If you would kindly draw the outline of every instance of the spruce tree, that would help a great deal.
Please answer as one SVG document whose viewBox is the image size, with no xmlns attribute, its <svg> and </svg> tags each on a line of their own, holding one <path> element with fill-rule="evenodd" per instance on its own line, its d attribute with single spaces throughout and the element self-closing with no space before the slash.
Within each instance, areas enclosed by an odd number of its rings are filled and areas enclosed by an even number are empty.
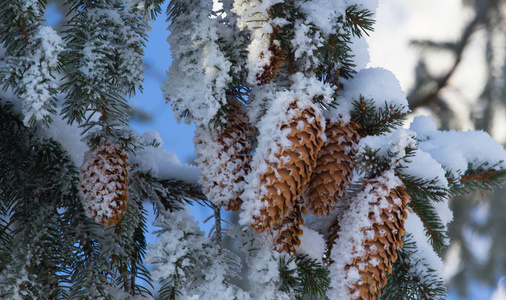
<svg viewBox="0 0 506 300">
<path fill-rule="evenodd" d="M 2 42 L 0 116 L 0 297 L 9 299 L 314 299 L 443 299 L 446 292 L 441 276 L 442 262 L 438 255 L 449 243 L 446 226 L 453 216 L 447 205 L 451 196 L 500 183 L 506 172 L 506 151 L 485 132 L 440 131 L 429 117 L 416 117 L 408 129 L 402 126 L 410 108 L 394 74 L 381 68 L 364 68 L 364 37 L 373 30 L 376 2 L 364 0 L 342 1 L 171 0 L 166 8 L 170 43 L 173 59 L 163 91 L 178 120 L 196 124 L 195 144 L 198 168 L 182 164 L 162 147 L 156 133 L 140 135 L 129 129 L 129 97 L 142 90 L 143 48 L 150 24 L 162 11 L 162 0 L 66 1 L 68 19 L 60 33 L 43 24 L 45 1 L 14 0 L 0 3 L 0 38 Z M 207 237 L 187 209 L 188 204 L 209 206 L 215 226 Z M 156 212 L 157 244 L 147 246 L 145 199 L 151 202 Z M 161 282 L 159 290 L 150 289 L 155 281 Z"/>
</svg>

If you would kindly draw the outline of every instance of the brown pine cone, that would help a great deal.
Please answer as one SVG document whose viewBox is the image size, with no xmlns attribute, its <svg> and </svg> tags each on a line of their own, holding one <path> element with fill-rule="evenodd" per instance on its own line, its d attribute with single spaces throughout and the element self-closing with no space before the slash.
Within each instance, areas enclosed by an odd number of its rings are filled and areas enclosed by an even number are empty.
<svg viewBox="0 0 506 300">
<path fill-rule="evenodd" d="M 87 155 L 87 157 L 81 169 L 80 185 L 79 186 L 84 210 L 88 216 L 97 222 L 104 225 L 113 225 L 119 222 L 123 216 L 126 210 L 128 202 L 128 186 L 129 180 L 128 161 L 128 154 L 118 146 L 107 142 L 105 145 L 93 146 Z"/>
<path fill-rule="evenodd" d="M 354 148 L 360 137 L 357 132 L 358 126 L 354 121 L 347 123 L 338 122 L 327 125 L 325 132 L 327 140 L 319 152 L 316 166 L 311 176 L 311 179 L 306 188 L 305 193 L 306 204 L 310 212 L 317 216 L 329 215 L 334 208 L 336 204 L 341 202 L 346 189 L 353 177 L 354 159 L 355 152 Z"/>
<path fill-rule="evenodd" d="M 373 185 L 373 189 L 369 191 L 369 195 L 375 195 L 376 201 L 369 202 L 369 212 L 368 217 L 371 224 L 361 229 L 363 237 L 361 245 L 364 250 L 360 256 L 354 257 L 351 263 L 345 266 L 346 270 L 352 269 L 358 271 L 361 279 L 356 282 L 349 287 L 350 294 L 355 295 L 352 299 L 369 299 L 374 300 L 380 293 L 382 287 L 387 283 L 387 274 L 392 273 L 392 265 L 397 259 L 397 251 L 402 245 L 401 238 L 405 233 L 404 224 L 407 217 L 407 203 L 411 200 L 404 186 L 399 186 L 393 189 L 389 189 L 384 183 L 373 179 L 365 182 Z M 356 198 L 359 201 L 364 199 Z"/>
<path fill-rule="evenodd" d="M 320 123 L 320 117 L 312 107 L 300 108 L 294 102 L 288 109 L 296 112 L 295 117 L 280 126 L 280 130 L 290 129 L 287 138 L 292 144 L 288 147 L 279 144 L 279 153 L 273 153 L 278 159 L 279 163 L 271 163 L 266 173 L 260 174 L 260 189 L 266 191 L 260 195 L 260 200 L 266 203 L 266 206 L 260 210 L 260 217 L 256 218 L 255 223 L 251 226 L 257 231 L 264 231 L 269 228 L 273 228 L 282 223 L 284 219 L 290 212 L 295 205 L 302 192 L 305 185 L 309 179 L 313 168 L 315 166 L 317 154 L 323 143 L 321 136 L 323 129 Z"/>
<path fill-rule="evenodd" d="M 300 237 L 303 233 L 302 229 L 299 227 L 304 225 L 304 220 L 303 216 L 306 212 L 304 207 L 298 202 L 292 209 L 288 215 L 282 220 L 280 224 L 276 225 L 272 230 L 277 231 L 277 237 L 275 241 L 278 251 L 283 251 L 290 254 L 297 255 L 296 247 L 301 244 Z"/>
<path fill-rule="evenodd" d="M 196 145 L 197 161 L 202 171 L 201 175 L 204 191 L 208 199 L 218 206 L 223 206 L 228 210 L 236 211 L 240 208 L 242 201 L 238 196 L 243 192 L 244 186 L 244 178 L 250 169 L 251 154 L 252 146 L 248 138 L 252 134 L 253 130 L 252 126 L 248 123 L 246 112 L 238 102 L 229 103 L 226 122 L 217 134 L 206 131 L 202 129 L 198 129 L 194 140 Z"/>
<path fill-rule="evenodd" d="M 341 229 L 339 222 L 339 216 L 336 216 L 329 228 L 328 230 L 327 243 L 327 252 L 326 250 L 327 256 L 331 257 L 330 256 L 334 243 L 338 238 L 339 236 L 339 232 Z M 332 263 L 332 260 L 329 262 Z"/>
<path fill-rule="evenodd" d="M 285 60 L 285 54 L 281 47 L 273 42 L 269 45 L 268 50 L 271 54 L 269 60 L 269 64 L 263 66 L 263 72 L 260 74 L 256 74 L 256 78 L 258 82 L 258 85 L 263 85 L 268 83 L 272 81 L 276 76 L 279 72 L 281 67 Z M 261 56 L 265 55 L 262 51 Z"/>
</svg>

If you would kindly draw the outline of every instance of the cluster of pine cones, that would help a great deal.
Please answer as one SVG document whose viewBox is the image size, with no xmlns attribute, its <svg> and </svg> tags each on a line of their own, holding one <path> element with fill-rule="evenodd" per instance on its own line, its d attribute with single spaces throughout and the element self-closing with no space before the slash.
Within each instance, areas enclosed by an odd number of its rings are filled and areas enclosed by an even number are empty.
<svg viewBox="0 0 506 300">
<path fill-rule="evenodd" d="M 249 139 L 253 134 L 253 127 L 249 124 L 245 108 L 238 102 L 229 103 L 225 122 L 217 132 L 197 131 L 195 139 L 197 160 L 202 170 L 201 176 L 205 195 L 216 205 L 232 211 L 239 210 L 243 202 L 241 196 L 247 184 L 247 174 L 258 174 L 260 182 L 258 200 L 263 204 L 250 227 L 258 232 L 269 232 L 273 238 L 274 246 L 277 250 L 295 255 L 303 233 L 304 215 L 308 211 L 317 217 L 335 215 L 336 207 L 342 202 L 348 187 L 353 178 L 355 147 L 361 137 L 357 130 L 361 127 L 352 121 L 348 123 L 326 121 L 323 129 L 322 115 L 311 106 L 302 106 L 295 98 L 286 115 L 295 116 L 280 125 L 277 129 L 287 133 L 286 138 L 290 145 L 280 144 L 269 155 L 277 159 L 267 161 L 268 167 L 264 172 L 258 172 L 252 162 L 252 145 Z M 381 206 L 374 201 L 370 203 L 370 225 L 361 231 L 373 232 L 361 241 L 366 254 L 357 255 L 345 268 L 356 268 L 362 278 L 350 292 L 359 296 L 355 299 L 374 299 L 386 282 L 386 274 L 391 272 L 397 249 L 402 246 L 401 238 L 404 232 L 404 221 L 407 216 L 406 207 L 409 197 L 402 186 L 391 190 L 380 180 L 371 179 L 364 180 L 364 185 L 372 185 L 378 196 L 388 202 L 388 207 Z M 124 215 L 128 201 L 128 154 L 117 145 L 108 143 L 92 147 L 82 167 L 80 190 L 85 212 L 99 223 L 106 225 L 117 224 Z M 337 216 L 328 230 L 327 249 L 329 254 L 338 238 L 341 227 Z M 273 60 L 276 66 L 270 66 L 273 70 L 265 70 L 260 85 L 270 81 L 279 69 L 280 60 Z"/>
<path fill-rule="evenodd" d="M 353 176 L 355 147 L 360 138 L 358 131 L 359 125 L 352 121 L 347 123 L 327 121 L 325 131 L 320 124 L 320 116 L 310 107 L 302 109 L 296 105 L 296 98 L 289 109 L 289 114 L 296 117 L 280 126 L 279 130 L 286 130 L 290 146 L 278 145 L 279 152 L 270 153 L 278 158 L 276 163 L 268 163 L 267 171 L 259 174 L 260 184 L 260 201 L 264 204 L 250 227 L 258 232 L 269 231 L 274 238 L 275 249 L 295 255 L 300 242 L 304 220 L 303 216 L 307 211 L 316 216 L 327 216 L 335 214 L 336 208 L 342 201 Z M 346 268 L 356 267 L 362 278 L 355 287 L 360 299 L 374 299 L 386 282 L 386 275 L 392 271 L 392 264 L 396 259 L 396 250 L 402 246 L 401 238 L 404 233 L 404 221 L 407 216 L 407 205 L 409 198 L 403 186 L 390 190 L 382 181 L 373 179 L 363 180 L 364 185 L 373 185 L 378 198 L 387 199 L 388 207 L 379 206 L 379 201 L 370 203 L 370 226 L 363 229 L 375 233 L 372 237 L 365 238 L 361 244 L 367 254 L 358 256 Z M 206 195 L 215 195 L 234 186 L 244 184 L 246 173 L 255 171 L 250 152 L 252 148 L 248 140 L 252 130 L 245 116 L 245 111 L 238 105 L 233 105 L 227 117 L 228 121 L 218 134 L 214 136 L 215 142 L 221 146 L 220 151 L 212 151 L 213 158 L 199 158 L 201 169 L 207 172 L 203 179 Z M 330 252 L 340 232 L 339 218 L 336 218 L 328 230 L 327 247 Z M 232 193 L 228 202 L 222 200 L 221 205 L 230 210 L 238 210 L 242 203 L 240 192 Z M 239 176 L 229 180 L 228 176 L 234 176 L 223 164 L 224 154 L 230 159 Z M 239 145 L 240 151 L 231 150 L 232 145 Z M 212 167 L 212 161 L 220 161 L 221 165 Z M 201 140 L 197 140 L 198 148 L 206 143 Z M 228 178 L 219 183 L 216 178 Z M 236 137 L 235 143 L 231 142 L 232 136 Z M 323 129 L 326 139 L 321 138 Z"/>
</svg>

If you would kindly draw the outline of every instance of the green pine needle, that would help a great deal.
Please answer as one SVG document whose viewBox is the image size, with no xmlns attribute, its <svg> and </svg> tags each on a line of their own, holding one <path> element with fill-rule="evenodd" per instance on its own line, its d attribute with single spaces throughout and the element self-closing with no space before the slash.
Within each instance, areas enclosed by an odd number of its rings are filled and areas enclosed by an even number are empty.
<svg viewBox="0 0 506 300">
<path fill-rule="evenodd" d="M 361 97 L 353 102 L 354 108 L 352 112 L 352 117 L 357 123 L 361 125 L 361 129 L 359 131 L 362 136 L 371 135 L 376 135 L 385 132 L 389 132 L 393 129 L 402 125 L 407 114 L 405 111 L 405 106 L 389 105 L 386 101 L 384 106 L 378 109 L 374 104 L 374 99 L 366 100 L 362 95 Z"/>
<path fill-rule="evenodd" d="M 353 35 L 358 37 L 362 37 L 362 33 L 368 35 L 373 30 L 373 26 L 375 22 L 373 18 L 373 13 L 368 10 L 364 9 L 360 10 L 357 5 L 352 5 L 346 9 L 346 25 L 350 27 Z"/>
<path fill-rule="evenodd" d="M 393 265 L 392 272 L 387 275 L 387 283 L 382 290 L 378 300 L 443 300 L 446 296 L 446 288 L 443 280 L 439 275 L 437 271 L 433 269 L 422 259 L 414 257 L 418 250 L 415 242 L 410 233 L 402 237 L 404 246 L 397 251 L 398 258 Z"/>
</svg>

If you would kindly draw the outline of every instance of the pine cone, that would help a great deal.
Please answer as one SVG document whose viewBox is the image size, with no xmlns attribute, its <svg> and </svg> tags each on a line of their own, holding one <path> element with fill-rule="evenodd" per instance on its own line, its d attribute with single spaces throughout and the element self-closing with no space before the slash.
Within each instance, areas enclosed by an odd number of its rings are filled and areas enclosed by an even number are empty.
<svg viewBox="0 0 506 300">
<path fill-rule="evenodd" d="M 341 202 L 347 187 L 352 179 L 353 175 L 354 162 L 353 158 L 355 154 L 354 148 L 359 138 L 357 131 L 358 125 L 352 121 L 349 123 L 344 124 L 340 122 L 334 123 L 327 126 L 325 133 L 327 137 L 327 141 L 318 153 L 318 157 L 316 166 L 311 176 L 311 179 L 306 188 L 305 197 L 308 209 L 311 213 L 317 216 L 329 215 L 337 203 Z"/>
<path fill-rule="evenodd" d="M 95 146 L 91 149 L 81 169 L 80 190 L 84 209 L 87 215 L 99 223 L 105 225 L 110 225 L 117 224 L 123 216 L 126 210 L 128 202 L 128 181 L 129 174 L 128 169 L 129 163 L 127 163 L 128 157 L 127 153 L 118 146 L 107 142 L 105 145 Z"/>
<path fill-rule="evenodd" d="M 245 110 L 241 107 L 239 103 L 229 103 L 227 117 L 227 121 L 217 135 L 200 129 L 196 133 L 195 137 L 197 160 L 202 171 L 201 173 L 204 191 L 208 199 L 218 206 L 223 206 L 229 210 L 235 211 L 239 209 L 242 201 L 238 196 L 243 192 L 244 186 L 244 177 L 248 172 L 250 168 L 251 154 L 252 146 L 247 137 L 253 133 L 253 128 L 248 122 Z"/>
<path fill-rule="evenodd" d="M 401 238 L 405 233 L 404 224 L 407 214 L 407 203 L 411 200 L 403 185 L 389 190 L 387 186 L 378 181 L 371 180 L 369 183 L 377 186 L 371 192 L 377 196 L 378 201 L 369 203 L 369 219 L 371 225 L 361 230 L 364 235 L 364 239 L 362 243 L 364 254 L 354 258 L 352 264 L 346 266 L 347 269 L 352 268 L 357 269 L 361 277 L 359 281 L 350 288 L 350 293 L 357 296 L 352 299 L 369 299 L 374 300 L 380 293 L 387 280 L 387 274 L 392 272 L 392 265 L 397 259 L 397 249 L 403 246 Z"/>
<path fill-rule="evenodd" d="M 287 137 L 291 142 L 291 147 L 286 147 L 280 146 L 280 152 L 272 154 L 278 158 L 279 163 L 271 163 L 266 173 L 260 174 L 260 189 L 267 191 L 260 196 L 260 200 L 266 202 L 266 206 L 260 211 L 260 217 L 255 220 L 255 224 L 252 227 L 257 231 L 264 231 L 268 228 L 273 228 L 282 223 L 283 219 L 287 216 L 295 205 L 302 192 L 305 185 L 309 179 L 313 168 L 316 162 L 317 153 L 320 149 L 323 143 L 321 136 L 323 129 L 320 124 L 320 117 L 312 107 L 300 108 L 294 102 L 289 109 L 296 111 L 296 117 L 284 124 L 280 125 L 280 130 L 291 129 Z"/>
<path fill-rule="evenodd" d="M 276 225 L 273 229 L 278 232 L 278 234 L 275 242 L 277 245 L 278 250 L 280 250 L 290 254 L 296 255 L 296 247 L 301 244 L 300 237 L 303 233 L 302 229 L 299 227 L 304 225 L 304 220 L 303 216 L 306 212 L 304 207 L 299 203 L 297 203 L 286 217 L 282 221 L 280 224 Z"/>
<path fill-rule="evenodd" d="M 263 72 L 260 74 L 256 74 L 256 78 L 258 82 L 258 85 L 263 85 L 269 83 L 276 75 L 280 70 L 281 66 L 285 60 L 285 56 L 284 52 L 281 47 L 276 44 L 273 41 L 268 48 L 268 50 L 271 54 L 269 60 L 269 64 L 263 66 Z M 261 56 L 265 55 L 262 51 Z"/>
<path fill-rule="evenodd" d="M 336 216 L 336 217 L 332 223 L 328 230 L 327 244 L 327 248 L 326 252 L 329 257 L 333 247 L 334 243 L 338 238 L 339 236 L 339 232 L 341 229 L 341 227 L 339 223 L 339 216 Z M 332 263 L 332 260 L 329 262 Z"/>
</svg>

